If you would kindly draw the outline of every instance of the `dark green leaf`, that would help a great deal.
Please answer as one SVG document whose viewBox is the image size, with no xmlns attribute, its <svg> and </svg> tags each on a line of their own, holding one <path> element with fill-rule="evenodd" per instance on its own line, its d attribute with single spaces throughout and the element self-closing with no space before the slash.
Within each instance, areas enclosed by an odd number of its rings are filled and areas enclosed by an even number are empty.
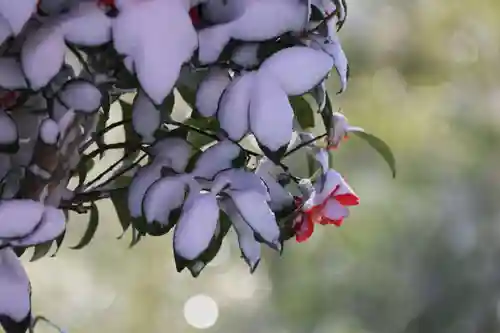
<svg viewBox="0 0 500 333">
<path fill-rule="evenodd" d="M 326 91 L 325 80 L 311 90 L 310 94 L 313 98 L 317 104 L 318 108 L 318 112 L 321 113 L 324 109 L 326 106 L 326 102 L 327 96 Z"/>
<path fill-rule="evenodd" d="M 87 245 L 92 239 L 97 229 L 99 221 L 99 212 L 97 207 L 95 203 L 92 203 L 90 209 L 90 217 L 87 229 L 84 234 L 84 235 L 80 241 L 76 246 L 70 247 L 72 249 L 80 249 Z"/>
<path fill-rule="evenodd" d="M 102 104 L 101 103 L 102 108 L 102 112 L 100 112 L 99 116 L 99 120 L 96 129 L 96 133 L 101 133 L 105 130 L 108 119 L 109 121 L 110 109 L 110 99 L 108 94 L 107 93 L 103 93 Z M 95 141 L 98 147 L 98 148 L 102 148 L 105 144 L 104 138 L 104 134 L 95 138 Z M 103 158 L 105 153 L 104 149 L 101 154 L 100 153 L 99 158 Z"/>
<path fill-rule="evenodd" d="M 173 92 L 168 95 L 160 106 L 159 109 L 162 116 L 162 121 L 164 122 L 168 120 L 169 119 L 174 107 L 175 101 L 175 96 Z"/>
<path fill-rule="evenodd" d="M 183 85 L 180 84 L 175 87 L 185 102 L 194 110 L 196 107 L 196 91 L 193 90 Z"/>
<path fill-rule="evenodd" d="M 351 131 L 365 141 L 380 154 L 387 163 L 391 170 L 393 178 L 397 177 L 396 176 L 396 163 L 395 158 L 390 148 L 384 141 L 377 137 L 371 134 L 367 133 L 363 131 Z"/>
<path fill-rule="evenodd" d="M 201 131 L 205 131 L 209 134 L 213 134 L 219 129 L 219 125 L 218 121 L 214 116 L 209 118 L 190 118 L 185 121 L 185 124 L 193 126 Z M 195 148 L 200 148 L 206 145 L 215 141 L 214 137 L 210 135 L 206 135 L 201 133 L 196 132 L 195 130 L 190 130 L 187 139 Z"/>
<path fill-rule="evenodd" d="M 126 190 L 112 191 L 110 198 L 117 214 L 118 219 L 121 225 L 123 232 L 119 237 L 120 239 L 129 227 L 131 223 L 131 218 L 128 209 L 128 195 Z"/>
<path fill-rule="evenodd" d="M 78 187 L 82 186 L 86 180 L 88 172 L 94 167 L 95 163 L 93 159 L 89 158 L 86 158 L 81 160 L 82 163 L 79 164 L 77 168 L 77 172 L 79 180 L 78 183 Z"/>
<path fill-rule="evenodd" d="M 14 247 L 13 250 L 17 256 L 17 257 L 21 257 L 25 252 L 27 248 L 25 247 Z"/>
<path fill-rule="evenodd" d="M 30 260 L 30 262 L 33 262 L 47 255 L 50 250 L 53 241 L 52 240 L 47 242 L 35 245 L 34 248 L 34 252 Z"/>
<path fill-rule="evenodd" d="M 295 96 L 289 98 L 291 104 L 296 118 L 303 130 L 304 129 L 313 128 L 315 124 L 314 112 L 309 103 L 304 97 L 300 96 Z"/>
<path fill-rule="evenodd" d="M 63 233 L 55 239 L 56 247 L 56 248 L 54 252 L 51 256 L 51 257 L 55 257 L 57 254 L 60 248 L 65 237 L 66 231 L 63 231 Z"/>
<path fill-rule="evenodd" d="M 130 159 L 134 159 L 139 155 L 139 150 L 130 148 L 131 147 L 136 147 L 141 141 L 139 136 L 135 132 L 131 121 L 129 121 L 124 124 L 125 136 L 125 140 L 128 145 L 124 147 L 124 152 Z M 119 101 L 122 111 L 122 120 L 132 120 L 132 108 L 133 110 L 132 104 L 129 104 L 120 99 Z"/>
<path fill-rule="evenodd" d="M 136 230 L 137 229 L 132 228 L 132 237 L 130 245 L 129 243 L 129 248 L 131 248 L 138 244 L 138 242 L 142 239 L 143 235 L 143 234 Z"/>
</svg>

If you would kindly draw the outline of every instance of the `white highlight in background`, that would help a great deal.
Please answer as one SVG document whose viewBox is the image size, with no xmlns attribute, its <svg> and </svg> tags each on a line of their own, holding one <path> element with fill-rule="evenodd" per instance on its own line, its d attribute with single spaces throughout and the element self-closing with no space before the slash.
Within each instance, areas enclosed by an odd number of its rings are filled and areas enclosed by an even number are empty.
<svg viewBox="0 0 500 333">
<path fill-rule="evenodd" d="M 206 329 L 212 327 L 216 322 L 218 318 L 219 312 L 217 303 L 210 297 L 206 295 L 202 294 L 198 294 L 188 299 L 184 305 L 184 316 L 187 323 L 192 326 L 198 329 Z"/>
</svg>

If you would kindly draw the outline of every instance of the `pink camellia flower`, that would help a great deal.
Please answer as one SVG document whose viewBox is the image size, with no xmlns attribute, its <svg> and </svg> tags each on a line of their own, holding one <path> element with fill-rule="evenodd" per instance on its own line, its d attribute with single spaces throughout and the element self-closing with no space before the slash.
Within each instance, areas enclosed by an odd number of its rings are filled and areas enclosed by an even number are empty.
<svg viewBox="0 0 500 333">
<path fill-rule="evenodd" d="M 359 204 L 359 198 L 350 187 L 341 175 L 333 169 L 329 169 L 320 179 L 320 181 L 315 185 L 315 189 L 304 203 L 300 197 L 295 197 L 296 206 L 302 206 L 302 213 L 298 215 L 295 221 L 296 242 L 304 242 L 311 236 L 314 230 L 314 225 L 317 223 L 324 225 L 332 224 L 336 226 L 341 226 L 345 218 L 349 216 L 349 206 L 354 206 Z"/>
</svg>

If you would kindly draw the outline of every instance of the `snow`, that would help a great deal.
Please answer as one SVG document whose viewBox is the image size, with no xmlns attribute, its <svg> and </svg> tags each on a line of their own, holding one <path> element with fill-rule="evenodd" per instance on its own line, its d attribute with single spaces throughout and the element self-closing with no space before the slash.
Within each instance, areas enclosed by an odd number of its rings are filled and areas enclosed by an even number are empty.
<svg viewBox="0 0 500 333">
<path fill-rule="evenodd" d="M 267 205 L 265 196 L 255 191 L 231 191 L 229 195 L 230 195 L 237 209 L 247 224 L 269 244 L 271 244 L 278 248 L 280 245 L 279 241 L 280 237 L 280 232 L 274 214 Z"/>
<path fill-rule="evenodd" d="M 0 145 L 7 145 L 15 143 L 18 139 L 18 132 L 16 124 L 11 117 L 6 114 L 5 112 L 1 111 L 0 114 Z"/>
<path fill-rule="evenodd" d="M 257 192 L 267 197 L 268 193 L 267 188 L 259 176 L 252 172 L 246 171 L 243 169 L 230 169 L 221 172 L 216 176 L 215 183 L 224 181 L 228 183 L 231 190 L 252 190 Z"/>
<path fill-rule="evenodd" d="M 212 23 L 217 24 L 226 23 L 235 20 L 243 14 L 245 10 L 246 0 L 234 0 L 230 1 L 224 0 L 210 0 L 205 3 L 202 10 L 204 19 L 208 20 Z"/>
<path fill-rule="evenodd" d="M 161 113 L 155 106 L 149 98 L 145 95 L 143 91 L 140 91 L 136 96 L 134 100 L 132 114 L 132 123 L 134 131 L 141 136 L 143 142 L 148 143 L 153 143 L 155 140 L 154 134 L 161 124 Z"/>
<path fill-rule="evenodd" d="M 49 118 L 43 120 L 40 126 L 40 132 L 39 134 L 41 139 L 45 144 L 52 145 L 56 144 L 59 136 L 59 125 L 53 119 Z"/>
<path fill-rule="evenodd" d="M 258 172 L 258 174 L 263 180 L 267 187 L 270 199 L 269 205 L 274 211 L 278 211 L 282 210 L 287 207 L 290 207 L 293 203 L 293 198 L 291 194 L 280 184 L 276 180 L 272 175 L 264 171 L 262 172 Z"/>
<path fill-rule="evenodd" d="M 143 204 L 143 210 L 145 218 L 148 223 L 155 221 L 162 224 L 168 224 L 171 211 L 180 207 L 181 207 L 184 202 L 186 190 L 186 183 L 182 176 L 175 176 L 173 177 L 168 177 L 160 179 L 150 186 L 144 197 Z"/>
<path fill-rule="evenodd" d="M 45 207 L 42 203 L 27 199 L 16 199 L 12 200 L 5 200 L 0 202 L 0 222 L 0 239 L 24 237 L 33 231 L 34 228 L 41 222 Z"/>
<path fill-rule="evenodd" d="M 257 140 L 263 145 L 272 151 L 277 151 L 282 147 L 288 145 L 292 137 L 294 113 L 286 94 L 275 80 L 271 77 L 259 72 L 256 78 L 250 106 L 250 127 Z"/>
<path fill-rule="evenodd" d="M 198 111 L 202 116 L 207 117 L 214 116 L 217 111 L 220 98 L 225 89 L 231 81 L 231 79 L 227 70 L 215 67 L 211 69 L 204 80 L 200 84 L 196 93 L 196 107 Z"/>
<path fill-rule="evenodd" d="M 244 135 L 249 131 L 249 111 L 251 94 L 252 92 L 255 79 L 255 72 L 248 72 L 234 79 L 232 83 L 227 88 L 221 98 L 217 115 L 220 126 L 227 134 L 230 139 L 237 141 L 241 140 Z"/>
<path fill-rule="evenodd" d="M 21 62 L 23 70 L 33 90 L 37 90 L 47 85 L 52 78 L 57 74 L 63 65 L 66 47 L 61 27 L 56 24 L 46 24 L 36 31 L 29 35 L 22 47 L 21 54 Z"/>
<path fill-rule="evenodd" d="M 24 26 L 31 16 L 31 15 L 35 13 L 37 4 L 37 0 L 18 0 L 14 1 L 10 0 L 0 0 L 0 13 L 8 22 L 10 26 L 12 31 L 15 35 L 19 34 Z"/>
<path fill-rule="evenodd" d="M 233 160 L 237 158 L 241 152 L 240 148 L 235 144 L 228 140 L 223 140 L 204 151 L 197 161 L 194 169 L 192 173 L 193 176 L 208 179 L 212 179 L 219 171 L 226 169 L 231 168 Z"/>
<path fill-rule="evenodd" d="M 65 84 L 59 93 L 59 96 L 63 104 L 67 107 L 74 110 L 89 113 L 96 112 L 100 106 L 102 95 L 99 89 L 91 83 L 80 79 L 75 79 Z"/>
<path fill-rule="evenodd" d="M 216 231 L 218 225 L 219 209 L 216 197 L 210 193 L 191 193 L 190 197 L 186 203 L 180 218 L 174 230 L 174 250 L 176 254 L 185 259 L 190 260 L 196 259 L 203 251 L 207 249 Z"/>
<path fill-rule="evenodd" d="M 26 88 L 27 84 L 19 62 L 16 58 L 12 57 L 0 57 L 0 87 L 7 89 L 19 89 Z"/>
<path fill-rule="evenodd" d="M 198 32 L 198 39 L 199 47 L 198 54 L 199 60 L 201 64 L 207 64 L 216 62 L 225 46 L 231 39 L 230 30 L 226 28 L 231 24 L 224 24 L 203 29 Z"/>
<path fill-rule="evenodd" d="M 111 39 L 111 19 L 105 15 L 104 11 L 100 9 L 96 1 L 90 2 L 81 2 L 76 4 L 62 19 L 62 24 L 65 41 L 82 46 L 97 46 L 109 42 Z"/>
<path fill-rule="evenodd" d="M 31 308 L 30 291 L 30 284 L 29 279 L 20 262 L 13 250 L 9 248 L 0 250 L 0 296 L 0 314 L 9 318 L 18 323 L 24 320 L 30 313 Z"/>
<path fill-rule="evenodd" d="M 322 50 L 332 58 L 334 63 L 334 66 L 340 78 L 341 88 L 339 93 L 344 91 L 347 87 L 348 73 L 348 61 L 346 56 L 343 50 L 339 38 L 334 31 L 334 35 L 327 38 L 316 36 L 312 39 L 311 47 L 312 47 L 318 50 Z"/>
<path fill-rule="evenodd" d="M 279 51 L 264 61 L 259 70 L 259 72 L 274 78 L 288 95 L 302 95 L 320 83 L 328 74 L 333 67 L 333 59 L 325 53 L 308 47 L 296 46 Z"/>
</svg>

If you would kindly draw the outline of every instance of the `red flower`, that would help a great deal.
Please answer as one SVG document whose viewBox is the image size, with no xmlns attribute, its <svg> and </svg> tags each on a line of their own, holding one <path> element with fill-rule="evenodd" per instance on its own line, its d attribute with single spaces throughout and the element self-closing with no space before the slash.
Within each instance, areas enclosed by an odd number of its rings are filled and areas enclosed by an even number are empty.
<svg viewBox="0 0 500 333">
<path fill-rule="evenodd" d="M 335 171 L 331 169 L 324 175 L 323 191 L 318 192 L 314 192 L 309 199 L 305 202 L 301 213 L 296 218 L 294 227 L 296 234 L 296 242 L 304 242 L 311 236 L 314 230 L 314 226 L 317 222 L 322 225 L 332 224 L 337 226 L 341 226 L 345 218 L 349 216 L 349 211 L 347 207 L 359 204 L 359 198 L 352 190 L 341 176 Z M 296 203 L 298 206 L 302 205 L 302 198 L 296 198 Z"/>
</svg>

